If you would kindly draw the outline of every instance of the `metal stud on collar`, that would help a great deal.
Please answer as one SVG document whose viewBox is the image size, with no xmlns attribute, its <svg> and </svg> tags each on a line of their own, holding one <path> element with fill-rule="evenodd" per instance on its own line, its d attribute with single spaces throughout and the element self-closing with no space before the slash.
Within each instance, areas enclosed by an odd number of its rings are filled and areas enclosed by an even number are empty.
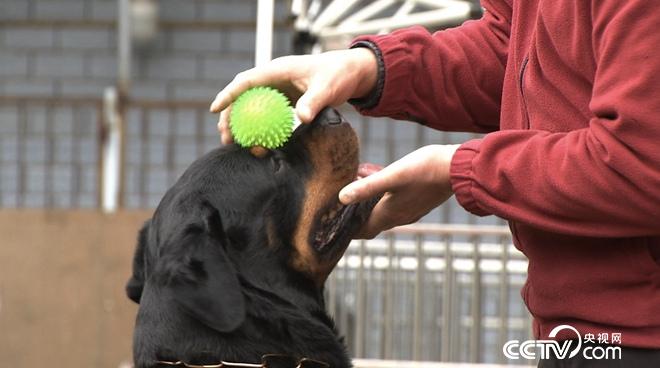
<svg viewBox="0 0 660 368">
<path fill-rule="evenodd" d="M 330 364 L 309 358 L 303 358 L 297 361 L 294 357 L 288 355 L 274 354 L 267 354 L 261 357 L 262 362 L 259 364 L 248 363 L 230 362 L 222 361 L 218 364 L 200 365 L 192 364 L 181 361 L 156 361 L 157 364 L 175 367 L 198 368 L 330 368 Z"/>
<path fill-rule="evenodd" d="M 231 367 L 254 368 L 260 368 L 265 367 L 261 364 L 239 363 L 221 361 L 219 364 L 205 365 L 199 365 L 191 364 L 181 361 L 172 362 L 168 361 L 157 361 L 158 364 L 166 365 L 171 366 L 179 366 L 191 368 L 223 368 L 227 367 L 227 368 Z"/>
</svg>

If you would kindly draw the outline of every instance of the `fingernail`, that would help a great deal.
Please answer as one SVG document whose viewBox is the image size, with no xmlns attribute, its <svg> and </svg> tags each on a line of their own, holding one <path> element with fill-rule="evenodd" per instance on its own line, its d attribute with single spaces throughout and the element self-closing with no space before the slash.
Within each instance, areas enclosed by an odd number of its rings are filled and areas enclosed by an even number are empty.
<svg viewBox="0 0 660 368">
<path fill-rule="evenodd" d="M 345 204 L 349 204 L 353 202 L 356 198 L 356 194 L 354 190 L 353 189 L 349 189 L 347 190 L 342 190 L 339 194 L 340 201 Z"/>
<path fill-rule="evenodd" d="M 212 112 L 217 110 L 222 100 L 222 94 L 220 94 L 216 96 L 216 97 L 213 101 L 210 107 L 210 109 Z"/>
<path fill-rule="evenodd" d="M 297 129 L 302 123 L 299 116 L 294 111 L 294 115 L 293 113 L 294 119 L 294 123 L 292 129 L 293 130 Z"/>
<path fill-rule="evenodd" d="M 309 122 L 311 119 L 311 111 L 308 105 L 307 105 L 302 104 L 298 109 L 298 115 L 299 117 L 302 122 Z"/>
</svg>

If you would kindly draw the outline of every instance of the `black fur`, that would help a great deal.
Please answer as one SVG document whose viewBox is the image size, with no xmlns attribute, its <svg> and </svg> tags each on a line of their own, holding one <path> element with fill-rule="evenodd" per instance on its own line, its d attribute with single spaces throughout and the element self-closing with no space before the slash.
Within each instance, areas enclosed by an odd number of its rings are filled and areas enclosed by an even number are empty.
<svg viewBox="0 0 660 368">
<path fill-rule="evenodd" d="M 315 173 L 304 144 L 310 131 L 317 128 L 313 126 L 300 128 L 284 149 L 274 151 L 264 158 L 255 158 L 246 150 L 233 146 L 217 149 L 194 162 L 162 199 L 152 219 L 146 223 L 140 232 L 133 264 L 133 274 L 126 287 L 128 297 L 140 305 L 134 335 L 134 360 L 137 368 L 158 366 L 155 361 L 184 361 L 191 364 L 218 364 L 221 360 L 258 363 L 264 354 L 272 353 L 311 358 L 328 363 L 335 368 L 351 367 L 345 347 L 325 309 L 322 288 L 313 279 L 291 267 L 292 238 L 305 197 L 304 184 Z"/>
</svg>

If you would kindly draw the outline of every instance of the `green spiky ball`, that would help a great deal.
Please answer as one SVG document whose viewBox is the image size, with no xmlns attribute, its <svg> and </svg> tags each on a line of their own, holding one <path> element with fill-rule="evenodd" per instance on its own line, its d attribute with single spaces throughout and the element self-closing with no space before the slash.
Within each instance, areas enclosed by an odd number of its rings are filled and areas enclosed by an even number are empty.
<svg viewBox="0 0 660 368">
<path fill-rule="evenodd" d="M 287 97 L 276 89 L 268 87 L 254 87 L 241 94 L 233 104 L 230 115 L 230 126 L 235 142 L 245 148 L 260 146 L 269 149 L 274 149 L 284 145 L 291 135 L 294 121 L 292 108 Z"/>
</svg>

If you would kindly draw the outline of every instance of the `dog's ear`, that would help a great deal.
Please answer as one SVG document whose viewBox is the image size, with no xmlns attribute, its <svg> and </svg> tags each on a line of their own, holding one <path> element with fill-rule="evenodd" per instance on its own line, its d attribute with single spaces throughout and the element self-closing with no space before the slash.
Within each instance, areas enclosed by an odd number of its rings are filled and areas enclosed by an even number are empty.
<svg viewBox="0 0 660 368">
<path fill-rule="evenodd" d="M 126 293 L 129 299 L 139 304 L 144 286 L 145 278 L 145 260 L 147 249 L 148 237 L 148 233 L 151 220 L 147 220 L 139 232 L 137 245 L 134 253 L 132 269 L 132 275 L 126 286 Z"/>
<path fill-rule="evenodd" d="M 186 313 L 208 326 L 220 332 L 231 332 L 241 325 L 245 318 L 245 301 L 238 278 L 237 272 L 226 251 L 227 241 L 218 212 L 214 209 L 206 208 L 203 223 L 187 226 L 183 236 L 174 246 L 181 251 L 176 258 L 167 261 L 165 256 L 156 268 L 168 274 L 165 290 L 171 300 L 183 308 Z"/>
</svg>

